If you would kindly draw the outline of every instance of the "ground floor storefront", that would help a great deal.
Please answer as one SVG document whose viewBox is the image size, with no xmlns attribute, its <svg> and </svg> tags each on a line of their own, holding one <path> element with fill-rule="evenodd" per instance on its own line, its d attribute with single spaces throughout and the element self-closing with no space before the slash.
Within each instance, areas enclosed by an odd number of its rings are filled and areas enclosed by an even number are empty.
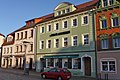
<svg viewBox="0 0 120 80">
<path fill-rule="evenodd" d="M 29 69 L 35 69 L 34 55 L 29 55 L 25 57 L 24 55 L 16 55 L 12 56 L 3 56 L 2 58 L 2 62 L 1 67 L 4 68 L 16 68 L 23 69 L 24 67 L 25 62 L 27 62 L 29 63 Z M 25 60 L 26 60 L 27 61 L 25 61 Z"/>
<path fill-rule="evenodd" d="M 36 67 L 37 66 L 36 70 L 39 72 L 43 70 L 43 69 L 46 70 L 47 70 L 54 67 L 64 68 L 68 68 L 72 73 L 72 75 L 81 76 L 87 76 L 96 77 L 96 72 L 95 57 L 95 52 L 83 52 L 79 53 L 69 53 L 53 54 L 44 54 L 40 55 L 42 54 L 37 55 L 37 61 L 38 59 L 37 63 Z"/>
<path fill-rule="evenodd" d="M 101 51 L 97 52 L 97 70 L 98 74 L 97 72 L 99 78 L 105 79 L 120 80 L 120 50 L 115 50 L 111 51 Z"/>
</svg>

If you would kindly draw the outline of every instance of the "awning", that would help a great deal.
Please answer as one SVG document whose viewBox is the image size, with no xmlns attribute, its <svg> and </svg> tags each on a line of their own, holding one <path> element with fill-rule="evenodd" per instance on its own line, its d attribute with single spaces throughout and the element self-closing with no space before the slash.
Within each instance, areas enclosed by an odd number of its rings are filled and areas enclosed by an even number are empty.
<svg viewBox="0 0 120 80">
<path fill-rule="evenodd" d="M 48 56 L 44 56 L 43 58 L 78 58 L 80 56 L 78 55 L 52 55 Z"/>
</svg>

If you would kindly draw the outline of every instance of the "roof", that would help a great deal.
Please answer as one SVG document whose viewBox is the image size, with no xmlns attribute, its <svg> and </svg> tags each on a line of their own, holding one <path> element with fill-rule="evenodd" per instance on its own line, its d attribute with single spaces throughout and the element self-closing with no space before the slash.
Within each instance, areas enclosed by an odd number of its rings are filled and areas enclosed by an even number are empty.
<svg viewBox="0 0 120 80">
<path fill-rule="evenodd" d="M 0 33 L 0 36 L 6 37 L 4 35 Z"/>
<path fill-rule="evenodd" d="M 5 40 L 4 39 L 4 44 L 3 42 L 2 46 L 10 45 L 14 44 L 15 34 L 15 32 L 11 32 L 13 33 L 8 34 Z M 7 42 L 7 38 L 10 34 L 11 35 L 13 36 L 13 40 L 9 42 Z"/>
<path fill-rule="evenodd" d="M 69 15 L 80 12 L 92 9 L 93 8 L 95 8 L 96 4 L 98 1 L 99 0 L 94 0 L 81 4 L 78 5 L 74 7 L 78 8 L 74 11 L 67 14 L 62 15 L 54 17 L 54 13 L 49 14 L 45 16 L 43 16 L 44 18 L 39 22 L 35 24 L 37 24 L 41 23 L 55 19 Z M 63 3 L 71 4 L 72 3 L 64 2 Z"/>
</svg>

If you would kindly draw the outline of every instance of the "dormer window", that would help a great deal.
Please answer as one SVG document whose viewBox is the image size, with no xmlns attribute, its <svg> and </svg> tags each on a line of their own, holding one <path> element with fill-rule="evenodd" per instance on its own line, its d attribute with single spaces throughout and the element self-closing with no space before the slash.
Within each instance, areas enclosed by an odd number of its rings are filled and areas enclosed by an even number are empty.
<svg viewBox="0 0 120 80">
<path fill-rule="evenodd" d="M 61 15 L 61 11 L 58 11 L 58 15 Z"/>
<path fill-rule="evenodd" d="M 103 7 L 110 6 L 114 4 L 114 0 L 103 0 Z"/>
<path fill-rule="evenodd" d="M 62 14 L 65 14 L 65 10 L 62 10 Z"/>
<path fill-rule="evenodd" d="M 7 42 L 11 42 L 13 39 L 13 38 L 10 34 L 7 38 Z"/>
<path fill-rule="evenodd" d="M 55 17 L 58 16 L 66 14 L 72 12 L 76 10 L 76 7 L 72 4 L 68 2 L 64 2 L 60 4 L 55 8 L 54 12 L 55 14 L 54 15 Z"/>
<path fill-rule="evenodd" d="M 66 13 L 69 13 L 70 11 L 69 7 L 67 10 L 66 8 Z"/>
</svg>

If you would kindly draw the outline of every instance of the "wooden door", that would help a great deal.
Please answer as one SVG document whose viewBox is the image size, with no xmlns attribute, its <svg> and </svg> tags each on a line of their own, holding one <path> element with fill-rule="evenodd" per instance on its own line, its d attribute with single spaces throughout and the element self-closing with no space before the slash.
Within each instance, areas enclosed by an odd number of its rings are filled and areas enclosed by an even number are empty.
<svg viewBox="0 0 120 80">
<path fill-rule="evenodd" d="M 84 60 L 85 72 L 85 76 L 91 76 L 91 58 L 89 57 L 85 57 Z"/>
</svg>

